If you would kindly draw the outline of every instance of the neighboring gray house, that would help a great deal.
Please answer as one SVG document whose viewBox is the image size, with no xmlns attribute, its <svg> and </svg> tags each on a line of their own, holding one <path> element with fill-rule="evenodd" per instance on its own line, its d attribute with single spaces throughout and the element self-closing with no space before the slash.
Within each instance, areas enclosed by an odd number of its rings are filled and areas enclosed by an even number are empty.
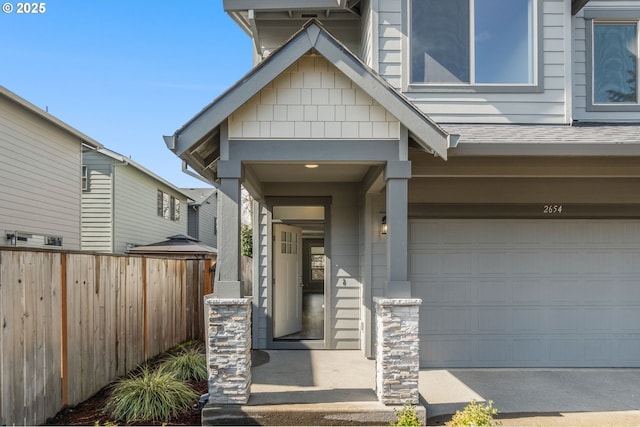
<svg viewBox="0 0 640 427">
<path fill-rule="evenodd" d="M 0 245 L 56 248 L 72 250 L 79 250 L 81 246 L 81 226 L 80 222 L 81 200 L 81 166 L 83 149 L 92 150 L 102 147 L 99 143 L 15 94 L 0 85 L 0 234 Z"/>
<path fill-rule="evenodd" d="M 253 40 L 256 67 L 166 140 L 167 147 L 205 178 L 218 182 L 219 229 L 216 289 L 222 295 L 240 295 L 240 189 L 241 183 L 254 198 L 253 347 L 259 349 L 289 348 L 360 349 L 367 358 L 376 356 L 374 298 L 420 298 L 420 365 L 428 367 L 640 367 L 640 168 L 640 100 L 637 93 L 640 1 L 498 0 L 382 0 L 343 1 L 313 0 L 223 0 L 224 8 Z"/>
<path fill-rule="evenodd" d="M 82 205 L 82 250 L 109 253 L 123 254 L 129 248 L 165 240 L 167 236 L 187 233 L 187 216 L 185 212 L 189 198 L 187 194 L 175 186 L 127 157 L 106 149 L 85 150 L 82 156 L 83 178 Z"/>
<path fill-rule="evenodd" d="M 214 188 L 183 188 L 181 189 L 191 200 L 188 204 L 188 235 L 213 248 L 217 248 L 217 190 Z"/>
</svg>

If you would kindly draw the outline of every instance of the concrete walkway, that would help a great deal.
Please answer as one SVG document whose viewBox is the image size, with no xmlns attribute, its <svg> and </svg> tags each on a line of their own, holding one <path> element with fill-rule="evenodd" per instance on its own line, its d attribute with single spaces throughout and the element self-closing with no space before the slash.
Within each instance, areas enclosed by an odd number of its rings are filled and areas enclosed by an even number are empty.
<svg viewBox="0 0 640 427">
<path fill-rule="evenodd" d="M 421 370 L 420 375 L 420 392 L 430 423 L 441 423 L 449 417 L 438 417 L 465 407 L 471 400 L 484 401 L 492 400 L 501 413 L 499 417 L 504 426 L 592 426 L 597 425 L 640 426 L 640 369 L 452 369 L 448 370 Z M 280 350 L 263 353 L 265 359 L 252 368 L 252 394 L 248 405 L 241 407 L 243 414 L 250 414 L 259 424 L 288 424 L 313 423 L 313 418 L 303 418 L 301 414 L 324 413 L 324 421 L 333 420 L 335 425 L 362 424 L 388 424 L 387 420 L 394 420 L 393 408 L 386 407 L 378 402 L 375 393 L 375 361 L 365 359 L 360 351 L 332 351 Z M 286 412 L 290 422 L 283 422 L 282 418 L 259 419 L 269 413 Z M 370 419 L 361 417 L 363 413 L 370 413 Z M 295 418 L 294 413 L 299 413 L 301 418 Z"/>
</svg>

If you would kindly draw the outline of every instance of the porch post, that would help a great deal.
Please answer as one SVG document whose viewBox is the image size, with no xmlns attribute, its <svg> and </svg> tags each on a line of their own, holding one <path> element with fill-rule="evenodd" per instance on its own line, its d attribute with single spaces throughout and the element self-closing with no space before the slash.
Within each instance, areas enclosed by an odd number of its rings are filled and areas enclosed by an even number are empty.
<svg viewBox="0 0 640 427">
<path fill-rule="evenodd" d="M 411 161 L 388 161 L 385 172 L 386 190 L 387 250 L 387 279 L 385 293 L 386 298 L 407 298 L 411 296 L 411 287 L 408 278 L 408 232 L 407 228 L 408 204 L 408 180 L 411 176 Z"/>
<path fill-rule="evenodd" d="M 217 298 L 213 295 L 205 296 L 206 317 L 208 328 L 208 337 L 206 350 L 207 358 L 209 399 L 208 404 L 203 411 L 203 418 L 206 412 L 215 412 L 215 408 L 220 405 L 239 404 L 244 404 L 248 402 L 250 396 L 251 378 L 251 317 L 252 309 L 251 298 Z"/>
<path fill-rule="evenodd" d="M 218 298 L 242 298 L 242 286 L 240 278 L 240 258 L 241 254 L 240 243 L 241 211 L 240 194 L 240 177 L 233 176 L 220 179 L 218 207 L 218 251 L 216 269 L 216 279 L 214 285 L 214 295 Z"/>
<path fill-rule="evenodd" d="M 376 390 L 378 398 L 383 404 L 390 405 L 419 404 L 418 382 L 419 378 L 419 307 L 421 303 L 421 299 L 403 298 L 388 299 L 384 298 L 374 298 L 376 309 Z"/>
<path fill-rule="evenodd" d="M 419 374 L 419 336 L 418 332 L 420 299 L 411 298 L 411 284 L 408 279 L 408 181 L 411 176 L 411 163 L 407 161 L 388 161 L 385 172 L 386 190 L 387 256 L 387 279 L 384 298 L 374 298 L 376 317 L 376 390 L 379 400 L 383 403 L 389 405 L 418 404 L 419 398 L 418 384 Z"/>
</svg>

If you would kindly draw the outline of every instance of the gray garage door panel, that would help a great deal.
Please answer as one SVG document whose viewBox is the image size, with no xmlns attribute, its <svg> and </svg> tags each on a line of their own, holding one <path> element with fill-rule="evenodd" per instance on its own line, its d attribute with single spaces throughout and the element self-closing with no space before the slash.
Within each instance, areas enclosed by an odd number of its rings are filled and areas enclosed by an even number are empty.
<svg viewBox="0 0 640 427">
<path fill-rule="evenodd" d="M 433 367 L 640 367 L 640 220 L 411 220 L 410 225 L 409 268 L 414 294 L 423 299 L 420 315 L 421 366 Z"/>
</svg>

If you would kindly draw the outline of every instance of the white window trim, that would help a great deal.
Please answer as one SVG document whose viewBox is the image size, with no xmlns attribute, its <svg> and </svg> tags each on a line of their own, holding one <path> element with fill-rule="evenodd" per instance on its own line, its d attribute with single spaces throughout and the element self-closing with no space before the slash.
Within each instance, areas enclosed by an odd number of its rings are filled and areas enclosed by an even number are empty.
<svg viewBox="0 0 640 427">
<path fill-rule="evenodd" d="M 613 10 L 602 12 L 593 11 L 585 12 L 586 26 L 586 37 L 585 41 L 586 45 L 586 93 L 587 97 L 586 102 L 586 111 L 591 112 L 640 112 L 640 95 L 638 92 L 638 85 L 640 82 L 640 10 L 628 11 L 630 10 L 619 11 Z M 595 87 L 594 82 L 594 29 L 595 25 L 604 23 L 621 24 L 636 24 L 636 51 L 638 55 L 638 59 L 636 65 L 636 85 L 637 99 L 636 103 L 598 103 L 594 102 L 595 96 L 594 91 Z"/>
<path fill-rule="evenodd" d="M 405 0 L 404 5 L 403 28 L 404 26 L 402 47 L 403 53 L 403 92 L 431 92 L 488 93 L 518 93 L 543 92 L 544 68 L 543 33 L 539 28 L 543 21 L 541 0 L 532 0 L 533 34 L 532 40 L 533 46 L 533 83 L 521 84 L 504 83 L 506 84 L 484 83 L 411 83 L 411 53 L 410 49 L 411 23 L 411 0 Z M 471 81 L 475 76 L 475 63 L 474 20 L 470 18 L 470 60 L 469 64 Z M 469 14 L 474 17 L 474 0 L 470 0 Z"/>
</svg>

